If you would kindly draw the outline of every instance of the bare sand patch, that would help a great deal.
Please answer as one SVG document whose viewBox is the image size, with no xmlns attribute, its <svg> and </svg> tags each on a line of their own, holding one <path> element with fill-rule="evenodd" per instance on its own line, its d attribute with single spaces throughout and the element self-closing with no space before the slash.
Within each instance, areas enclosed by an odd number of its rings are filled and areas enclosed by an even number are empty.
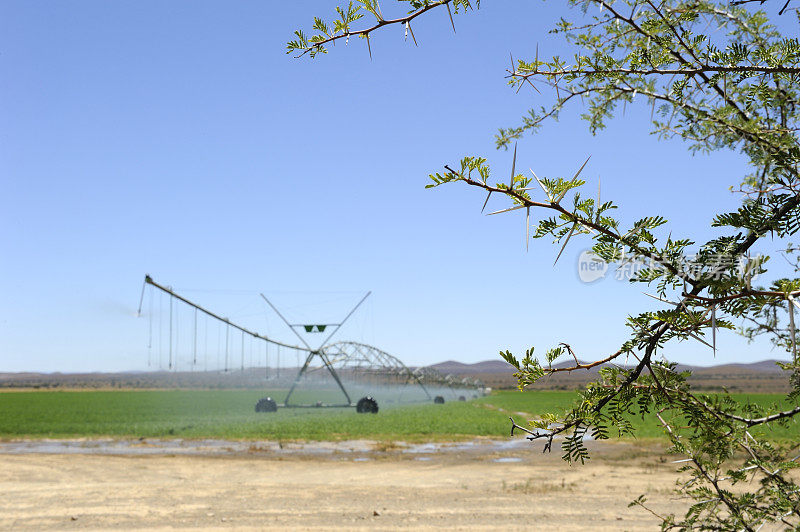
<svg viewBox="0 0 800 532">
<path fill-rule="evenodd" d="M 258 447 L 243 453 L 200 455 L 163 454 L 143 455 L 53 454 L 35 453 L 11 454 L 0 452 L 0 529 L 311 529 L 392 529 L 405 528 L 492 529 L 555 528 L 559 530 L 641 530 L 657 528 L 657 519 L 640 509 L 626 507 L 639 494 L 647 494 L 655 510 L 682 513 L 683 505 L 671 494 L 676 468 L 655 448 L 627 443 L 593 443 L 593 459 L 583 466 L 565 464 L 556 453 L 544 454 L 532 447 L 507 450 L 488 447 L 416 453 L 403 452 L 401 446 L 342 453 L 277 453 Z"/>
</svg>

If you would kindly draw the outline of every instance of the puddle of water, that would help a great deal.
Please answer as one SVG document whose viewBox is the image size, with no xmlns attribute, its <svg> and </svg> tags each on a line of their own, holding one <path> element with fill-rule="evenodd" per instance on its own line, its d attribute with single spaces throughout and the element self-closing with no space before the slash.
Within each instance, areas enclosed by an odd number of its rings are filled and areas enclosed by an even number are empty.
<svg viewBox="0 0 800 532">
<path fill-rule="evenodd" d="M 500 458 L 497 458 L 492 461 L 494 462 L 503 463 L 522 462 L 522 459 L 517 457 L 504 457 Z"/>
<path fill-rule="evenodd" d="M 410 446 L 400 451 L 404 454 L 436 453 L 440 449 L 441 445 L 433 443 L 428 443 L 424 444 L 415 444 Z"/>
<path fill-rule="evenodd" d="M 524 448 L 530 445 L 530 443 L 527 439 L 523 438 L 514 438 L 503 441 L 495 442 L 494 446 L 494 450 L 499 451 L 506 451 L 520 449 Z"/>
<path fill-rule="evenodd" d="M 441 453 L 467 451 L 478 451 L 482 452 L 511 450 L 524 447 L 528 442 L 524 438 L 516 437 L 508 440 L 476 440 L 453 443 L 433 443 L 413 444 L 408 446 L 400 451 L 405 454 L 418 454 Z"/>
<path fill-rule="evenodd" d="M 143 455 L 166 454 L 191 455 L 246 454 L 261 453 L 265 455 L 274 454 L 322 455 L 362 453 L 368 454 L 374 451 L 376 442 L 367 440 L 335 442 L 306 442 L 280 443 L 273 441 L 232 441 L 208 439 L 198 440 L 169 439 L 165 440 L 153 439 L 121 440 L 101 439 L 92 440 L 35 440 L 0 443 L 0 454 L 89 454 L 112 455 Z M 503 452 L 524 449 L 531 444 L 526 438 L 519 436 L 500 440 L 478 440 L 450 443 L 432 443 L 410 444 L 398 442 L 398 449 L 387 451 L 410 455 L 425 455 L 444 454 L 456 452 L 473 452 L 480 453 Z"/>
</svg>

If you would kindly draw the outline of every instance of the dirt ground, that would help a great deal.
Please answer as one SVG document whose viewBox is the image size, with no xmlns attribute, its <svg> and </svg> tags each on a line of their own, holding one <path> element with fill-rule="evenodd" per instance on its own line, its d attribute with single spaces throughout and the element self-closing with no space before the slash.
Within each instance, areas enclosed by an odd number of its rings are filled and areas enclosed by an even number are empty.
<svg viewBox="0 0 800 532">
<path fill-rule="evenodd" d="M 657 519 L 640 508 L 628 508 L 629 501 L 645 493 L 656 511 L 682 513 L 683 506 L 672 493 L 676 467 L 655 448 L 619 443 L 593 444 L 593 457 L 585 466 L 571 466 L 560 460 L 557 452 L 548 455 L 528 446 L 509 449 L 489 446 L 450 450 L 439 448 L 410 453 L 401 446 L 360 442 L 349 452 L 275 452 L 272 448 L 254 446 L 246 452 L 126 454 L 19 452 L 0 446 L 0 529 L 260 529 L 475 529 L 640 530 L 657 528 Z"/>
</svg>

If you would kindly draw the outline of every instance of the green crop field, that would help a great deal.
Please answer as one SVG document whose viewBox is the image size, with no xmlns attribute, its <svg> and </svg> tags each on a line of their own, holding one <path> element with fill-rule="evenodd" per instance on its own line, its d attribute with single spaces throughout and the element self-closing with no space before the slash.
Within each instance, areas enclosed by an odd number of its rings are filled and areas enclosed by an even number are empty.
<svg viewBox="0 0 800 532">
<path fill-rule="evenodd" d="M 515 391 L 505 391 L 496 393 L 479 401 L 511 413 L 518 411 L 536 414 L 547 411 L 558 412 L 568 407 L 577 396 L 576 392 L 548 391 L 521 392 Z M 797 403 L 787 401 L 785 394 L 773 394 L 737 393 L 730 396 L 743 403 L 747 402 L 765 407 L 772 407 L 786 410 L 796 407 Z M 645 419 L 637 418 L 632 419 L 637 438 L 665 438 L 662 430 L 656 419 L 652 416 L 646 416 Z M 800 420 L 790 420 L 785 426 L 775 426 L 769 429 L 767 433 L 770 437 L 776 440 L 800 440 Z M 613 430 L 609 430 L 609 434 L 612 438 L 615 434 Z M 755 433 L 762 429 L 754 428 Z"/>
<path fill-rule="evenodd" d="M 532 415 L 566 408 L 575 397 L 573 392 L 547 391 L 526 392 L 504 391 L 466 402 L 451 401 L 443 405 L 427 404 L 385 407 L 376 415 L 355 413 L 355 409 L 280 409 L 275 413 L 255 413 L 254 405 L 264 392 L 239 390 L 166 390 L 162 391 L 37 391 L 0 393 L 0 439 L 93 437 L 159 437 L 294 440 L 331 440 L 360 439 L 423 441 L 457 440 L 478 436 L 502 437 L 508 434 L 510 414 L 520 423 Z M 775 430 L 770 434 L 777 439 L 800 439 L 800 428 L 796 422 Z M 636 421 L 641 438 L 662 437 L 660 430 L 652 420 Z M 768 404 L 783 402 L 783 395 L 747 395 L 753 403 Z M 316 401 L 319 397 L 314 395 L 297 400 Z M 272 396 L 280 399 L 281 393 L 276 391 Z"/>
</svg>

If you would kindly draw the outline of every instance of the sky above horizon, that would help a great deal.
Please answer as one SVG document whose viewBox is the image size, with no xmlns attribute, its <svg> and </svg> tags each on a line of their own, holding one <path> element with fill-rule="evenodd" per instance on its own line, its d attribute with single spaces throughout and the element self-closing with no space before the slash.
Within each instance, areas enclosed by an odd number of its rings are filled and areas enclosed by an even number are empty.
<svg viewBox="0 0 800 532">
<path fill-rule="evenodd" d="M 537 43 L 540 55 L 568 54 L 569 49 L 548 31 L 567 10 L 561 3 L 490 1 L 477 12 L 457 16 L 454 35 L 446 11 L 436 10 L 414 25 L 418 48 L 397 28 L 387 28 L 372 38 L 372 61 L 361 39 L 312 60 L 285 55 L 285 45 L 296 28 L 309 29 L 314 16 L 332 17 L 333 3 L 320 0 L 285 2 L 135 1 L 95 2 L 6 1 L 0 4 L 0 291 L 0 371 L 113 371 L 147 369 L 148 317 L 135 317 L 144 273 L 233 320 L 288 342 L 292 336 L 259 298 L 262 291 L 299 318 L 317 322 L 338 319 L 368 291 L 373 293 L 338 337 L 372 344 L 415 366 L 453 359 L 468 363 L 497 358 L 501 349 L 520 354 L 533 345 L 541 355 L 560 341 L 570 343 L 582 360 L 605 357 L 626 339 L 625 316 L 660 306 L 641 292 L 646 288 L 608 277 L 588 285 L 577 277 L 577 259 L 589 242 L 574 239 L 554 268 L 558 247 L 537 239 L 526 252 L 524 215 L 482 216 L 483 193 L 459 184 L 426 191 L 427 176 L 469 154 L 487 157 L 499 181 L 508 179 L 512 154 L 494 149 L 496 128 L 514 125 L 531 106 L 547 105 L 555 95 L 508 88 L 504 76 L 510 57 L 532 57 Z M 642 216 L 658 214 L 670 220 L 661 233 L 705 239 L 719 233 L 709 226 L 714 213 L 737 208 L 739 197 L 728 190 L 747 170 L 740 154 L 691 155 L 679 141 L 659 142 L 648 134 L 649 109 L 643 101 L 592 137 L 576 106 L 563 111 L 561 120 L 520 141 L 517 169 L 533 168 L 539 176 L 571 176 L 591 154 L 583 175 L 591 192 L 602 178 L 602 196 L 620 205 L 619 216 L 629 223 Z M 788 358 L 765 342 L 747 343 L 733 332 L 720 332 L 717 354 L 697 342 L 670 345 L 665 355 L 673 361 L 698 365 Z M 781 243 L 773 242 L 760 251 L 775 254 Z M 505 206 L 495 197 L 486 211 Z"/>
</svg>

